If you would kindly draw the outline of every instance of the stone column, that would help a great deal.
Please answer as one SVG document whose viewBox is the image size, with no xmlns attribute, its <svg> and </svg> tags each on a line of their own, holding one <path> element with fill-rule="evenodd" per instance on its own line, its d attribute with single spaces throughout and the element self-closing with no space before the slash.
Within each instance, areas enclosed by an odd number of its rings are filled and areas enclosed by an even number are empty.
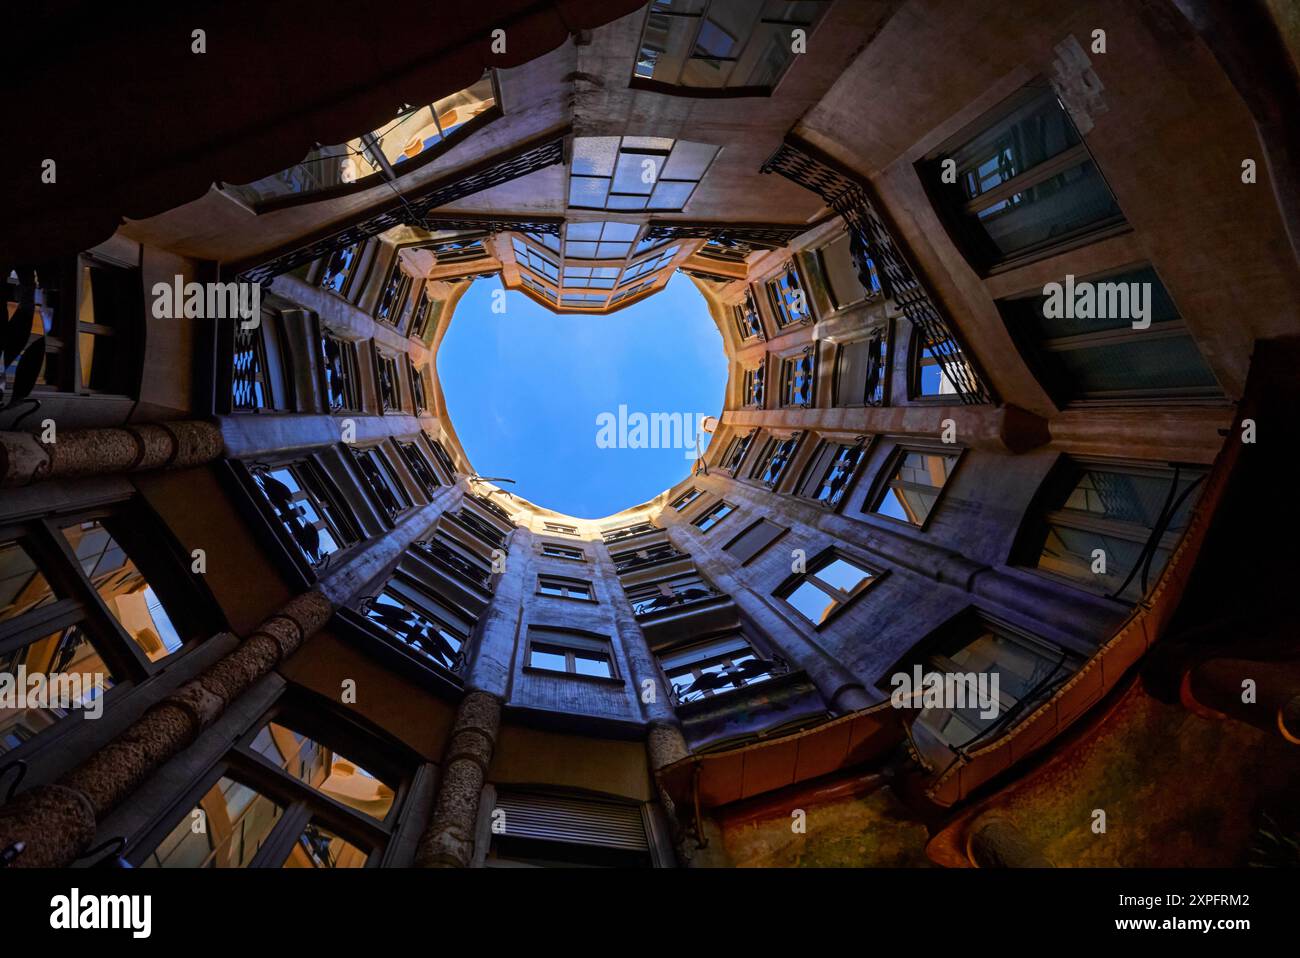
<svg viewBox="0 0 1300 958">
<path fill-rule="evenodd" d="M 417 848 L 416 865 L 422 867 L 467 867 L 473 858 L 480 799 L 492 757 L 500 724 L 503 700 L 487 692 L 471 690 L 461 702 L 445 757 L 432 819 Z"/>
<path fill-rule="evenodd" d="M 0 432 L 0 486 L 19 486 L 42 480 L 170 468 L 186 468 L 214 460 L 222 455 L 225 443 L 216 424 L 200 421 L 175 422 L 78 430 L 56 435 L 54 442 L 44 443 L 37 436 L 24 432 Z"/>
<path fill-rule="evenodd" d="M 967 855 L 977 868 L 1050 868 L 1054 866 L 1024 835 L 1009 819 L 993 816 L 986 816 L 975 820 L 967 834 Z"/>
<path fill-rule="evenodd" d="M 1293 744 L 1300 744 L 1300 662 L 1267 662 L 1222 658 L 1213 658 L 1196 665 L 1183 675 L 1180 692 L 1183 704 L 1197 714 L 1207 718 L 1232 718 L 1281 736 Z"/>
<path fill-rule="evenodd" d="M 332 606 L 322 594 L 313 590 L 291 600 L 232 651 L 194 679 L 155 704 L 113 741 L 53 784 L 34 786 L 0 808 L 0 851 L 21 843 L 25 846 L 13 865 L 27 867 L 66 867 L 87 850 L 95 835 L 98 821 L 125 799 L 162 765 L 187 747 L 237 698 L 323 626 L 332 614 Z"/>
<path fill-rule="evenodd" d="M 655 776 L 662 769 L 688 756 L 689 750 L 679 726 L 673 723 L 657 721 L 649 724 L 647 732 L 647 757 L 660 803 L 668 819 L 674 845 L 679 861 L 683 865 L 689 864 L 695 851 L 688 840 L 673 799 L 659 784 Z M 685 814 L 690 815 L 693 811 L 688 809 Z"/>
</svg>

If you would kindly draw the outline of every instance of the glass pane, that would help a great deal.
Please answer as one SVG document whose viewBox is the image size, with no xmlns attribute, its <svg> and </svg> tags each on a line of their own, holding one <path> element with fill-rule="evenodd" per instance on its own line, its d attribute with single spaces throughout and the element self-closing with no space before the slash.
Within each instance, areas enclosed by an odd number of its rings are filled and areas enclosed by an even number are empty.
<svg viewBox="0 0 1300 958">
<path fill-rule="evenodd" d="M 1146 338 L 1138 334 L 1126 341 L 1077 349 L 1054 351 L 1051 356 L 1059 366 L 1073 394 L 1139 393 L 1218 392 L 1217 383 L 1194 340 L 1189 335 Z"/>
<path fill-rule="evenodd" d="M 1111 594 L 1117 590 L 1137 563 L 1142 550 L 1142 542 L 1058 524 L 1051 524 L 1038 561 L 1038 567 L 1075 580 L 1090 588 Z M 1158 550 L 1151 564 L 1149 586 L 1163 568 L 1168 556 L 1166 550 Z M 1134 601 L 1141 596 L 1140 572 L 1120 594 L 1122 598 Z M 1105 555 L 1105 573 L 1094 573 L 1094 551 L 1101 549 Z"/>
<path fill-rule="evenodd" d="M 575 207 L 604 208 L 609 184 L 607 179 L 580 176 L 574 175 L 570 180 L 569 205 Z"/>
<path fill-rule="evenodd" d="M 967 197 L 972 198 L 990 190 L 1068 149 L 1080 141 L 1052 89 L 1044 87 L 1038 94 L 952 154 L 958 163 L 960 181 Z"/>
<path fill-rule="evenodd" d="M 567 663 L 565 655 L 533 647 L 531 651 L 529 663 L 531 667 L 561 672 L 567 672 Z"/>
<path fill-rule="evenodd" d="M 312 822 L 306 826 L 282 868 L 364 868 L 367 854 L 320 824 Z"/>
<path fill-rule="evenodd" d="M 847 593 L 853 593 L 860 585 L 873 578 L 872 573 L 862 569 L 843 559 L 837 557 L 833 561 L 817 570 L 815 574 L 822 581 Z"/>
<path fill-rule="evenodd" d="M 391 809 L 394 798 L 393 790 L 364 768 L 309 737 L 272 721 L 260 731 L 250 747 L 290 775 L 335 800 L 382 821 Z"/>
<path fill-rule="evenodd" d="M 90 717 L 98 718 L 102 712 L 104 692 L 114 684 L 110 671 L 78 624 L 36 640 L 11 652 L 0 655 L 0 684 L 18 694 L 0 695 L 0 754 L 17 747 L 70 714 L 73 709 L 85 709 Z M 37 674 L 47 678 L 39 691 L 30 682 Z"/>
<path fill-rule="evenodd" d="M 718 150 L 714 145 L 679 140 L 673 148 L 662 172 L 663 178 L 669 180 L 692 180 L 697 181 L 702 177 Z"/>
<path fill-rule="evenodd" d="M 1006 257 L 1116 218 L 1120 215 L 1118 206 L 1093 162 L 1086 162 L 995 203 L 977 214 L 976 220 L 998 252 Z"/>
<path fill-rule="evenodd" d="M 907 452 L 903 457 L 888 484 L 874 512 L 919 526 L 924 524 L 930 513 L 957 460 L 956 455 L 941 455 Z"/>
<path fill-rule="evenodd" d="M 648 204 L 649 208 L 660 210 L 679 210 L 684 207 L 690 196 L 696 184 L 689 182 L 662 181 L 656 185 Z"/>
<path fill-rule="evenodd" d="M 824 621 L 837 606 L 838 601 L 810 582 L 805 581 L 800 584 L 786 597 L 786 601 L 812 622 L 818 624 Z"/>
<path fill-rule="evenodd" d="M 182 640 L 162 604 L 143 575 L 99 520 L 91 520 L 62 530 L 86 574 L 109 610 L 150 661 L 158 661 L 181 647 Z"/>
<path fill-rule="evenodd" d="M 607 657 L 599 654 L 577 652 L 574 657 L 575 661 L 575 670 L 578 674 L 591 676 L 606 677 L 612 677 L 612 673 L 610 663 Z"/>
<path fill-rule="evenodd" d="M 55 598 L 54 591 L 33 560 L 18 542 L 11 541 L 0 543 L 0 622 L 16 617 L 28 611 L 52 603 Z"/>
<path fill-rule="evenodd" d="M 222 777 L 203 797 L 195 808 L 181 820 L 148 858 L 141 863 L 142 867 L 177 867 L 238 868 L 247 867 L 283 813 L 283 808 L 254 790 L 227 777 Z"/>
<path fill-rule="evenodd" d="M 612 175 L 618 150 L 619 137 L 575 137 L 573 143 L 573 153 L 571 161 L 571 170 L 574 175 L 608 177 Z"/>
</svg>

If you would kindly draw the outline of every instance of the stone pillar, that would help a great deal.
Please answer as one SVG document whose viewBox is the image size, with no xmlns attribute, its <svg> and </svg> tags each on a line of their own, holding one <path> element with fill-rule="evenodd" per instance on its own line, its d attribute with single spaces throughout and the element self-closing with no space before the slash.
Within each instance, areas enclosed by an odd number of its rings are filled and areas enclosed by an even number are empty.
<svg viewBox="0 0 1300 958">
<path fill-rule="evenodd" d="M 676 724 L 667 722 L 653 722 L 648 726 L 647 739 L 647 757 L 660 803 L 668 819 L 673 841 L 680 864 L 685 865 L 690 863 L 694 852 L 683 828 L 678 811 L 672 798 L 659 784 L 655 776 L 662 769 L 688 756 L 689 750 L 681 730 Z M 689 816 L 694 810 L 687 809 L 682 812 Z"/>
<path fill-rule="evenodd" d="M 1196 665 L 1184 674 L 1179 694 L 1184 705 L 1197 714 L 1207 718 L 1232 718 L 1281 736 L 1293 744 L 1300 744 L 1300 662 L 1267 662 L 1214 657 Z M 1247 681 L 1254 683 L 1248 692 Z"/>
<path fill-rule="evenodd" d="M 99 820 L 125 799 L 157 769 L 193 742 L 230 704 L 328 622 L 333 608 L 321 593 L 314 591 L 295 597 L 226 656 L 150 708 L 114 740 L 54 784 L 34 786 L 0 808 L 0 851 L 21 842 L 25 846 L 13 865 L 27 867 L 60 867 L 69 865 L 91 845 Z"/>
<path fill-rule="evenodd" d="M 221 457 L 225 443 L 217 425 L 201 421 L 175 422 L 70 431 L 56 436 L 56 442 L 42 443 L 37 436 L 24 432 L 0 432 L 0 486 L 16 486 L 53 478 L 66 478 L 167 468 L 183 468 L 202 464 Z"/>
<path fill-rule="evenodd" d="M 473 858 L 480 799 L 492 757 L 500 724 L 503 700 L 487 692 L 471 690 L 461 702 L 445 757 L 432 819 L 417 849 L 416 864 L 421 867 L 467 867 Z"/>
<path fill-rule="evenodd" d="M 967 833 L 967 855 L 977 868 L 1049 868 L 1056 866 L 1034 847 L 1017 827 L 1007 819 L 993 816 L 985 816 L 975 821 Z"/>
</svg>

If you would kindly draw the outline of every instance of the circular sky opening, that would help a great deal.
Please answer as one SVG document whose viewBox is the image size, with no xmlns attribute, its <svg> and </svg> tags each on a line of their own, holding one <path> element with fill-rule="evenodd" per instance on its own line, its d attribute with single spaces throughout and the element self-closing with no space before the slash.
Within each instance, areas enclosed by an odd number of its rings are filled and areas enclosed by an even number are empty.
<svg viewBox="0 0 1300 958">
<path fill-rule="evenodd" d="M 555 314 L 520 292 L 504 290 L 498 277 L 476 281 L 461 298 L 437 354 L 437 370 L 451 422 L 470 461 L 480 475 L 514 480 L 497 484 L 539 506 L 580 518 L 601 518 L 646 501 L 683 479 L 694 466 L 701 419 L 720 414 L 728 375 L 722 339 L 702 295 L 687 276 L 676 272 L 661 292 L 609 315 Z M 708 434 L 702 435 L 699 448 L 707 448 Z"/>
</svg>

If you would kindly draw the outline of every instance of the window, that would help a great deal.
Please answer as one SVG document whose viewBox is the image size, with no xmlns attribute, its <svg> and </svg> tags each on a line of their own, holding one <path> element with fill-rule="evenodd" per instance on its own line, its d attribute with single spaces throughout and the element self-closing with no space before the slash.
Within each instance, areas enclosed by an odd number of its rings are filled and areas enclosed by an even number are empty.
<svg viewBox="0 0 1300 958">
<path fill-rule="evenodd" d="M 1040 569 L 1116 598 L 1134 602 L 1143 597 L 1159 576 L 1188 523 L 1205 471 L 1191 466 L 1166 467 L 1069 461 L 1063 472 L 1065 493 L 1055 498 L 1056 507 L 1047 512 L 1042 523 L 1035 565 Z M 1100 568 L 1099 557 L 1104 559 L 1104 571 L 1093 571 Z"/>
<path fill-rule="evenodd" d="M 639 549 L 625 550 L 611 555 L 617 574 L 622 575 L 640 569 L 666 564 L 688 558 L 686 554 L 678 551 L 671 543 L 662 542 Z"/>
<path fill-rule="evenodd" d="M 333 196 L 393 180 L 429 162 L 500 113 L 492 75 L 487 71 L 472 85 L 432 103 L 404 106 L 377 128 L 344 143 L 316 146 L 300 163 L 251 183 L 222 187 L 255 206 L 302 197 L 313 199 Z"/>
<path fill-rule="evenodd" d="M 817 501 L 829 509 L 838 508 L 850 486 L 855 474 L 865 455 L 864 443 L 853 444 L 822 442 L 804 472 L 803 482 L 797 492 L 799 496 Z"/>
<path fill-rule="evenodd" d="M 814 403 L 814 383 L 816 359 L 816 349 L 812 346 L 804 348 L 799 354 L 781 359 L 781 405 L 785 407 L 811 407 Z"/>
<path fill-rule="evenodd" d="M 128 855 L 142 867 L 189 868 L 348 868 L 377 864 L 396 830 L 413 759 L 386 743 L 382 752 L 371 738 L 314 710 L 277 708 L 240 739 L 212 773 L 193 806 L 172 825 L 153 830 L 140 845 L 149 852 L 134 851 Z M 208 824 L 203 830 L 193 828 L 198 819 Z"/>
<path fill-rule="evenodd" d="M 339 339 L 326 332 L 321 333 L 323 387 L 330 413 L 337 413 L 345 411 L 361 412 L 360 387 L 356 344 Z"/>
<path fill-rule="evenodd" d="M 997 730 L 1005 729 L 1042 702 L 1076 671 L 1081 663 L 1079 658 L 1037 639 L 994 624 L 979 617 L 965 617 L 961 627 L 952 629 L 935 651 L 923 660 L 922 671 L 950 675 L 997 675 L 998 695 L 995 708 L 982 707 L 978 702 L 978 687 L 967 686 L 967 704 L 963 707 L 925 707 L 917 713 L 915 723 L 925 728 L 942 742 L 954 748 L 968 747 Z"/>
<path fill-rule="evenodd" d="M 287 359 L 280 334 L 280 316 L 263 311 L 259 326 L 245 330 L 240 323 L 234 327 L 231 369 L 231 408 L 233 412 L 268 410 L 292 410 L 291 378 L 287 372 Z"/>
<path fill-rule="evenodd" d="M 766 283 L 768 295 L 778 326 L 782 328 L 797 324 L 805 324 L 811 322 L 814 318 L 804 289 L 794 262 L 790 261 L 785 266 L 781 274 Z"/>
<path fill-rule="evenodd" d="M 803 433 L 797 432 L 786 438 L 770 437 L 762 448 L 750 473 L 750 478 L 756 479 L 773 489 L 778 485 L 786 469 L 799 447 Z"/>
<path fill-rule="evenodd" d="M 882 287 L 874 263 L 862 251 L 862 258 L 869 271 L 865 283 L 853 256 L 853 236 L 846 230 L 835 239 L 814 251 L 814 258 L 825 280 L 832 307 L 838 311 L 879 295 Z"/>
<path fill-rule="evenodd" d="M 324 568 L 333 554 L 360 540 L 361 536 L 353 519 L 344 509 L 327 482 L 322 471 L 313 462 L 305 460 L 273 467 L 254 467 L 251 473 L 257 487 L 264 496 L 294 547 L 312 569 Z"/>
<path fill-rule="evenodd" d="M 642 616 L 718 597 L 719 593 L 696 573 L 689 573 L 626 588 L 626 595 L 635 615 Z"/>
<path fill-rule="evenodd" d="M 416 553 L 407 553 L 427 560 L 444 571 L 481 589 L 489 590 L 492 572 L 490 566 L 482 557 L 442 530 L 435 530 L 429 538 L 415 543 Z"/>
<path fill-rule="evenodd" d="M 410 470 L 428 497 L 432 499 L 434 492 L 441 484 L 435 471 L 422 451 L 415 442 L 404 442 L 400 440 L 395 440 L 398 449 Z"/>
<path fill-rule="evenodd" d="M 546 557 L 580 561 L 585 561 L 586 557 L 584 551 L 580 548 L 554 543 L 542 543 L 542 555 Z"/>
<path fill-rule="evenodd" d="M 729 471 L 734 475 L 743 462 L 757 430 L 756 429 L 742 435 L 738 435 L 732 438 L 719 462 L 719 468 Z"/>
<path fill-rule="evenodd" d="M 670 505 L 675 510 L 680 512 L 686 509 L 702 495 L 701 491 L 693 487 L 675 498 Z"/>
<path fill-rule="evenodd" d="M 743 378 L 743 406 L 761 408 L 764 403 L 764 392 L 765 364 L 761 364 L 750 370 L 745 370 Z"/>
<path fill-rule="evenodd" d="M 399 479 L 380 445 L 364 448 L 348 447 L 359 468 L 366 485 L 389 519 L 393 520 L 404 511 L 412 506 L 410 495 Z"/>
<path fill-rule="evenodd" d="M 578 530 L 576 526 L 553 522 L 544 522 L 544 529 L 548 532 L 573 536 L 578 536 Z"/>
<path fill-rule="evenodd" d="M 633 524 L 608 530 L 602 531 L 602 538 L 606 545 L 658 531 L 658 527 L 649 522 L 639 522 Z"/>
<path fill-rule="evenodd" d="M 506 542 L 506 533 L 471 509 L 463 507 L 453 516 L 458 523 L 491 547 L 495 549 L 505 548 Z"/>
<path fill-rule="evenodd" d="M 1068 279 L 1063 285 L 1064 309 L 1048 308 L 1048 296 L 1038 295 L 999 301 L 1003 317 L 1024 358 L 1058 406 L 1084 400 L 1121 400 L 1132 401 L 1222 397 L 1222 392 L 1163 284 L 1150 265 L 1076 282 Z M 1096 296 L 1085 309 L 1076 309 L 1076 287 Z M 1138 303 L 1146 303 L 1148 328 L 1135 329 Z"/>
<path fill-rule="evenodd" d="M 641 38 L 640 52 L 633 70 L 633 81 L 652 81 L 655 86 L 671 86 L 709 90 L 729 90 L 741 95 L 761 94 L 772 90 L 793 60 L 791 31 L 797 27 L 809 32 L 826 5 L 818 2 L 803 2 L 736 0 L 660 0 L 651 6 Z"/>
<path fill-rule="evenodd" d="M 358 257 L 360 244 L 353 245 L 335 250 L 325 259 L 324 266 L 319 279 L 319 284 L 321 288 L 340 295 L 344 295 L 349 277 Z"/>
<path fill-rule="evenodd" d="M 1024 89 L 979 123 L 979 132 L 961 134 L 957 143 L 942 149 L 928 162 L 925 175 L 956 243 L 976 268 L 984 271 L 1013 259 L 1045 255 L 1067 244 L 1081 242 L 1125 223 L 1113 195 L 1051 87 L 1043 82 Z M 947 158 L 956 162 L 957 184 L 942 183 L 942 165 Z"/>
<path fill-rule="evenodd" d="M 402 411 L 399 387 L 397 361 L 395 357 L 389 355 L 377 348 L 374 348 L 377 387 L 379 392 L 383 413 Z"/>
<path fill-rule="evenodd" d="M 618 679 L 609 641 L 604 638 L 577 633 L 546 629 L 532 629 L 529 633 L 527 657 L 527 668 L 593 678 Z"/>
<path fill-rule="evenodd" d="M 544 575 L 538 578 L 538 592 L 543 595 L 592 602 L 596 600 L 591 582 Z"/>
<path fill-rule="evenodd" d="M 885 481 L 873 497 L 869 512 L 924 528 L 960 457 L 960 452 L 938 453 L 902 448 L 896 452 L 884 470 Z"/>
<path fill-rule="evenodd" d="M 430 438 L 427 434 L 421 434 L 433 455 L 434 461 L 442 470 L 444 483 L 451 484 L 456 474 L 455 464 L 443 444 L 438 440 Z"/>
<path fill-rule="evenodd" d="M 723 549 L 731 553 L 734 559 L 742 565 L 746 564 L 784 535 L 789 530 L 765 519 L 759 519 L 734 538 L 724 545 Z"/>
<path fill-rule="evenodd" d="M 639 211 L 681 211 L 719 150 L 717 146 L 659 137 L 574 137 L 568 206 L 575 208 Z"/>
<path fill-rule="evenodd" d="M 692 524 L 699 528 L 703 532 L 707 532 L 736 510 L 734 506 L 725 502 L 719 502 L 694 520 Z"/>
<path fill-rule="evenodd" d="M 886 382 L 888 367 L 888 326 L 879 326 L 864 338 L 841 344 L 837 347 L 834 380 L 834 404 L 840 407 L 883 406 L 887 400 Z"/>
<path fill-rule="evenodd" d="M 362 610 L 367 620 L 426 660 L 448 671 L 457 671 L 460 667 L 465 647 L 476 619 L 466 612 L 433 595 L 401 572 L 392 578 L 375 597 L 365 600 Z"/>
<path fill-rule="evenodd" d="M 54 698 L 42 705 L 35 697 L 11 699 L 0 710 L 0 754 L 16 749 L 81 710 L 94 714 L 114 701 L 113 688 L 153 676 L 160 663 L 187 643 L 216 631 L 220 619 L 188 574 L 188 566 L 168 558 L 160 530 L 155 530 L 145 515 L 127 507 L 80 517 L 48 519 L 0 529 L 0 683 L 12 689 L 29 689 L 38 674 Z"/>
<path fill-rule="evenodd" d="M 737 330 L 741 341 L 765 338 L 762 322 L 754 297 L 752 287 L 747 287 L 744 303 L 732 307 Z"/>
<path fill-rule="evenodd" d="M 808 572 L 798 576 L 775 593 L 816 626 L 821 626 L 867 589 L 879 576 L 832 550 L 814 563 Z"/>
<path fill-rule="evenodd" d="M 662 861 L 650 839 L 642 806 L 623 800 L 605 800 L 534 791 L 499 790 L 490 810 L 507 824 L 505 830 L 491 829 L 491 840 L 484 863 L 485 867 L 599 867 L 626 868 L 649 867 Z"/>
<path fill-rule="evenodd" d="M 659 664 L 668 682 L 674 705 L 681 705 L 708 699 L 716 695 L 758 685 L 788 670 L 784 663 L 763 658 L 739 630 L 715 638 L 658 653 Z"/>
<path fill-rule="evenodd" d="M 402 270 L 400 259 L 396 259 L 390 271 L 388 279 L 381 291 L 374 315 L 376 321 L 392 326 L 397 327 L 411 284 L 411 277 Z"/>
<path fill-rule="evenodd" d="M 428 405 L 423 375 L 408 356 L 405 360 L 416 414 L 421 414 L 428 411 Z"/>
<path fill-rule="evenodd" d="M 4 396 L 7 401 L 24 398 L 14 394 L 18 359 L 32 349 L 34 359 L 42 348 L 45 357 L 35 373 L 34 392 L 57 391 L 68 393 L 131 395 L 138 391 L 139 369 L 136 340 L 145 311 L 142 273 L 138 267 L 118 265 L 86 254 L 44 265 L 38 270 L 7 271 L 0 279 L 5 295 L 4 317 L 7 326 L 24 303 L 33 310 L 26 339 L 4 350 L 6 367 L 0 373 L 10 385 Z"/>
<path fill-rule="evenodd" d="M 434 309 L 435 303 L 430 297 L 428 283 L 425 283 L 422 287 L 413 310 L 410 333 L 412 337 L 423 340 L 427 337 L 431 321 L 436 318 L 441 309 Z"/>
<path fill-rule="evenodd" d="M 960 391 L 953 381 L 950 370 L 941 357 L 948 355 L 948 363 L 963 371 L 969 381 L 976 381 L 965 360 L 950 339 L 946 339 L 939 342 L 929 339 L 920 328 L 914 327 L 912 332 L 909 394 L 911 398 L 932 398 L 937 397 L 960 400 Z"/>
</svg>

